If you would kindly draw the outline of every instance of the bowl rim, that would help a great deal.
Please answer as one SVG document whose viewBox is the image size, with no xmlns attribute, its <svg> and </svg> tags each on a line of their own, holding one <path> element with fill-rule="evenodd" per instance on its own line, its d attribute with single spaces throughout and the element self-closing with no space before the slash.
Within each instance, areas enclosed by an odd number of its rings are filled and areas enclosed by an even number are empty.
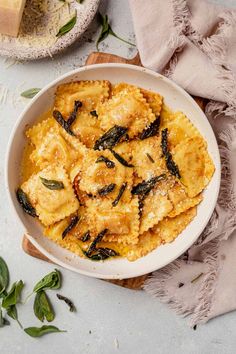
<svg viewBox="0 0 236 354">
<path fill-rule="evenodd" d="M 219 150 L 216 138 L 214 133 L 203 110 L 199 106 L 193 98 L 182 88 L 173 81 L 166 77 L 149 69 L 132 64 L 116 63 L 104 63 L 100 64 L 95 64 L 84 66 L 74 70 L 72 70 L 60 76 L 49 83 L 43 88 L 37 94 L 22 111 L 13 127 L 8 141 L 6 154 L 4 175 L 5 179 L 5 186 L 7 190 L 8 199 L 10 203 L 11 209 L 13 209 L 16 216 L 21 225 L 26 228 L 17 211 L 13 199 L 11 198 L 9 182 L 10 159 L 9 159 L 14 138 L 20 124 L 28 110 L 32 107 L 39 97 L 46 92 L 52 87 L 58 84 L 65 79 L 70 77 L 73 82 L 72 76 L 84 71 L 90 70 L 102 67 L 105 68 L 109 67 L 116 68 L 126 68 L 135 71 L 141 71 L 156 77 L 156 78 L 160 78 L 179 91 L 187 99 L 191 101 L 191 102 L 199 112 L 199 114 L 204 115 L 213 134 L 214 142 L 217 147 L 217 151 L 215 151 L 215 172 L 214 172 L 217 183 L 217 187 L 214 194 L 214 198 L 212 198 L 212 203 L 210 208 L 208 208 L 208 216 L 202 226 L 196 234 L 195 238 L 190 242 L 186 242 L 185 246 L 178 252 L 169 258 L 167 262 L 163 261 L 161 265 L 156 268 L 151 266 L 148 270 L 140 271 L 135 275 L 130 275 L 128 271 L 121 276 L 118 274 L 102 274 L 98 271 L 92 272 L 86 270 L 80 269 L 63 262 L 45 249 L 25 230 L 25 235 L 30 242 L 44 255 L 56 264 L 80 274 L 95 278 L 106 279 L 126 279 L 140 276 L 151 273 L 166 266 L 174 261 L 190 248 L 198 238 L 205 228 L 215 208 L 219 193 L 221 178 L 221 162 Z"/>
</svg>

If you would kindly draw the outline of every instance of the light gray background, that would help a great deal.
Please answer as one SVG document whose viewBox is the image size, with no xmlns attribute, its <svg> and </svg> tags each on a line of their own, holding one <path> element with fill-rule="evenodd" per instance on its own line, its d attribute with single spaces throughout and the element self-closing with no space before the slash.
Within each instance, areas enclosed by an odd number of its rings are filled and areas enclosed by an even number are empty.
<svg viewBox="0 0 236 354">
<path fill-rule="evenodd" d="M 59 291 L 73 300 L 78 310 L 76 314 L 69 312 L 64 304 L 56 300 L 55 292 L 51 291 L 49 295 L 55 305 L 56 315 L 55 325 L 68 331 L 67 333 L 52 334 L 40 339 L 34 339 L 27 336 L 13 320 L 11 327 L 0 328 L 0 353 L 4 354 L 73 353 L 91 353 L 101 354 L 122 353 L 139 354 L 150 353 L 173 354 L 184 353 L 203 354 L 234 353 L 236 346 L 236 313 L 231 313 L 210 321 L 207 325 L 198 328 L 194 331 L 188 327 L 187 321 L 178 317 L 164 305 L 141 291 L 132 291 L 115 286 L 103 281 L 87 278 L 62 269 L 63 277 L 63 289 Z M 51 265 L 25 255 L 21 249 L 21 244 L 23 229 L 15 220 L 9 206 L 4 186 L 4 158 L 9 135 L 18 116 L 28 101 L 18 97 L 21 91 L 33 87 L 42 87 L 58 76 L 83 64 L 88 54 L 95 49 L 95 41 L 98 35 L 97 24 L 95 20 L 82 39 L 76 43 L 65 53 L 52 59 L 43 60 L 35 62 L 13 64 L 13 62 L 0 57 L 0 91 L 4 88 L 8 88 L 8 96 L 6 102 L 0 102 L 0 151 L 1 155 L 0 164 L 0 194 L 1 198 L 0 211 L 0 255 L 8 262 L 12 282 L 22 278 L 26 284 L 24 295 L 30 291 L 34 283 L 44 275 L 53 269 Z M 118 34 L 134 42 L 132 22 L 127 0 L 108 0 L 101 2 L 100 10 L 107 13 L 112 22 L 113 28 Z M 133 57 L 137 49 L 130 48 L 110 36 L 101 46 L 101 50 L 128 57 Z M 32 300 L 23 307 L 19 306 L 19 316 L 24 326 L 40 325 L 32 313 Z M 236 7 L 236 0 L 214 1 Z"/>
</svg>

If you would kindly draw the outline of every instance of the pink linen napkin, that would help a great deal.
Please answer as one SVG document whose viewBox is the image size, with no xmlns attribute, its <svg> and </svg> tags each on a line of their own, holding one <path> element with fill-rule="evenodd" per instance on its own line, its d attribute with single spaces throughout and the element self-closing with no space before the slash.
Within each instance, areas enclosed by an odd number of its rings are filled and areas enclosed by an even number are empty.
<svg viewBox="0 0 236 354">
<path fill-rule="evenodd" d="M 169 304 L 178 314 L 191 316 L 190 321 L 191 326 L 206 322 L 213 317 L 227 312 L 236 309 L 236 156 L 236 11 L 213 5 L 203 0 L 130 0 L 130 4 L 139 51 L 143 65 L 167 76 L 176 82 L 191 94 L 211 99 L 206 108 L 206 114 L 214 130 L 218 140 L 221 155 L 222 169 L 222 179 L 220 192 L 216 208 L 207 227 L 197 241 L 184 256 L 153 274 L 145 283 L 144 288 L 147 292 L 157 297 L 162 301 Z"/>
</svg>

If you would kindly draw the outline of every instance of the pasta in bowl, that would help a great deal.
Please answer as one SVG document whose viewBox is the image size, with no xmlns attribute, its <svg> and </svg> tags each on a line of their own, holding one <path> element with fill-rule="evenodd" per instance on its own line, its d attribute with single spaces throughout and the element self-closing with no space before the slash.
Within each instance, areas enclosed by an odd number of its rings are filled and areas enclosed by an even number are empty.
<svg viewBox="0 0 236 354">
<path fill-rule="evenodd" d="M 50 109 L 34 119 L 25 132 L 26 139 L 21 166 L 21 175 L 16 193 L 18 201 L 24 212 L 37 220 L 43 233 L 39 236 L 61 247 L 85 264 L 100 269 L 121 264 L 124 260 L 126 265 L 142 262 L 155 252 L 175 243 L 198 217 L 198 211 L 204 203 L 205 195 L 204 191 L 218 172 L 217 165 L 208 150 L 208 141 L 183 111 L 169 108 L 167 97 L 158 87 L 155 91 L 141 83 L 104 79 L 76 78 L 72 81 L 55 83 Z M 128 277 L 118 271 L 115 277 Z"/>
</svg>

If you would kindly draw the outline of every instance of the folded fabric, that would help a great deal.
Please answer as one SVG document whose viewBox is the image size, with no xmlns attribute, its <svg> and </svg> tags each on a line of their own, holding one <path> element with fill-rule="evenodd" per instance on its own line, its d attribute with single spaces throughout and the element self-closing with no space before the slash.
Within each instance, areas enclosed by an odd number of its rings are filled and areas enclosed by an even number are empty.
<svg viewBox="0 0 236 354">
<path fill-rule="evenodd" d="M 221 6 L 217 6 L 202 0 L 134 0 L 130 0 L 130 4 L 138 47 L 142 63 L 146 67 L 153 69 L 172 79 L 191 94 L 206 98 L 210 100 L 206 108 L 206 114 L 212 126 L 218 140 L 221 157 L 222 169 L 222 178 L 220 192 L 217 205 L 207 227 L 194 245 L 189 249 L 187 253 L 171 264 L 154 273 L 145 283 L 144 288 L 147 292 L 165 302 L 179 314 L 184 315 L 191 315 L 190 326 L 206 322 L 213 317 L 227 312 L 236 309 L 236 183 L 236 33 L 236 10 L 227 9 Z"/>
</svg>

